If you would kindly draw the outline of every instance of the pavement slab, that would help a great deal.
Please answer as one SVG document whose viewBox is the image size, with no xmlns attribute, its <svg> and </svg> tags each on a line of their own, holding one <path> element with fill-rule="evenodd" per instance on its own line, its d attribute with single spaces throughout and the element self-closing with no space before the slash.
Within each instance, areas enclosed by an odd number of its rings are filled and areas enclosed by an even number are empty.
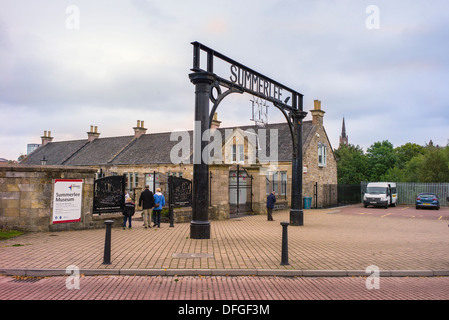
<svg viewBox="0 0 449 320">
<path fill-rule="evenodd" d="M 345 208 L 304 210 L 304 226 L 288 226 L 288 265 L 281 265 L 282 235 L 281 221 L 289 221 L 289 211 L 278 211 L 274 213 L 274 221 L 268 221 L 264 215 L 249 215 L 222 221 L 211 221 L 211 239 L 190 239 L 190 223 L 178 223 L 172 228 L 165 222 L 158 228 L 145 229 L 141 220 L 133 219 L 133 229 L 112 228 L 111 264 L 103 264 L 105 229 L 73 231 L 30 233 L 0 242 L 0 274 L 19 275 L 60 275 L 70 266 L 75 266 L 87 274 L 123 274 L 170 275 L 176 274 L 193 275 L 197 274 L 234 275 L 279 275 L 326 276 L 337 276 L 360 275 L 370 266 L 378 267 L 381 276 L 445 276 L 449 274 L 449 231 L 446 220 L 383 218 L 375 216 L 338 214 Z"/>
</svg>

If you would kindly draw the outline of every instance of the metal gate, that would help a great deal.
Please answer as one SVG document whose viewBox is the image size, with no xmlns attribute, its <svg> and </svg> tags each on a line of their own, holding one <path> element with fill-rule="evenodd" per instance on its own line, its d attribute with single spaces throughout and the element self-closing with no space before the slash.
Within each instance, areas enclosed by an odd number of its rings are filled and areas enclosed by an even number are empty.
<svg viewBox="0 0 449 320">
<path fill-rule="evenodd" d="M 169 176 L 168 179 L 168 189 L 169 217 L 170 227 L 174 227 L 174 217 L 173 212 L 175 207 L 190 207 L 192 204 L 192 181 L 181 177 Z"/>
<path fill-rule="evenodd" d="M 322 191 L 322 207 L 326 208 L 331 207 L 342 206 L 354 204 L 361 203 L 361 186 L 358 184 L 351 185 L 341 184 L 323 184 Z M 318 198 L 319 196 L 318 185 L 316 182 L 314 195 L 315 199 L 315 208 L 319 207 L 318 206 Z"/>
<path fill-rule="evenodd" d="M 122 212 L 124 208 L 125 202 L 125 176 L 110 176 L 94 180 L 93 212 L 94 214 L 98 214 L 116 212 Z"/>
<path fill-rule="evenodd" d="M 243 168 L 238 165 L 236 167 L 232 167 L 229 172 L 229 194 L 230 214 L 237 214 L 249 212 L 252 212 L 252 183 L 253 177 Z"/>
<path fill-rule="evenodd" d="M 189 180 L 181 177 L 169 176 L 169 193 L 168 191 L 169 204 L 175 207 L 190 207 L 192 202 L 192 182 Z"/>
</svg>

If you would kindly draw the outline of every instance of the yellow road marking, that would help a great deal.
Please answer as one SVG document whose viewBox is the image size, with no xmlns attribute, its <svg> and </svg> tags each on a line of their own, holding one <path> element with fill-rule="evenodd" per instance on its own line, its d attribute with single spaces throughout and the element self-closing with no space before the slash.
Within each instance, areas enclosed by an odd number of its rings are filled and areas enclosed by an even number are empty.
<svg viewBox="0 0 449 320">
<path fill-rule="evenodd" d="M 440 220 L 442 219 L 442 216 L 441 216 L 437 219 Z"/>
<path fill-rule="evenodd" d="M 391 215 L 391 213 L 387 213 L 389 214 L 386 214 L 380 217 L 382 217 L 382 218 L 387 216 L 390 215 Z"/>
</svg>

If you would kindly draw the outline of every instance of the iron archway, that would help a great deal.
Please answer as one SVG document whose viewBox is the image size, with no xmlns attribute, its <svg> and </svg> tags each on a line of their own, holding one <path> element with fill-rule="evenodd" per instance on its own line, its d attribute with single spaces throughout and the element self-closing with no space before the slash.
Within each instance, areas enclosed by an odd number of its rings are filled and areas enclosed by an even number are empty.
<svg viewBox="0 0 449 320">
<path fill-rule="evenodd" d="M 198 42 L 193 42 L 193 67 L 189 76 L 190 80 L 195 86 L 195 122 L 200 124 L 199 128 L 195 125 L 194 134 L 194 140 L 199 145 L 194 150 L 192 201 L 192 218 L 189 236 L 193 239 L 210 239 L 210 224 L 208 212 L 208 196 L 209 192 L 208 175 L 208 162 L 203 158 L 202 152 L 209 142 L 202 139 L 204 133 L 208 130 L 219 104 L 231 93 L 249 93 L 262 99 L 269 101 L 282 112 L 289 126 L 293 142 L 292 159 L 292 188 L 290 218 L 290 226 L 303 226 L 302 187 L 302 121 L 308 113 L 303 111 L 303 95 L 281 84 Z M 214 73 L 214 61 L 215 57 L 229 64 L 231 75 L 228 80 Z M 207 67 L 203 70 L 200 63 L 201 51 L 206 53 Z M 288 94 L 286 100 L 281 96 L 284 91 Z M 209 113 L 209 102 L 214 103 Z M 220 87 L 228 89 L 223 92 Z M 217 95 L 213 96 L 215 88 Z"/>
</svg>

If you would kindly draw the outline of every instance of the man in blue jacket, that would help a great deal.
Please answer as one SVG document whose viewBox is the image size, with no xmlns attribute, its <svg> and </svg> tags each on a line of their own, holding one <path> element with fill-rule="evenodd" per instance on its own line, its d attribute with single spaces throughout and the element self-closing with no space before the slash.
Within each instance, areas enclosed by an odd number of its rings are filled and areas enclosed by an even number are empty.
<svg viewBox="0 0 449 320">
<path fill-rule="evenodd" d="M 274 203 L 276 202 L 275 191 L 272 191 L 270 195 L 267 196 L 267 207 L 268 221 L 274 221 L 272 216 L 272 212 L 274 208 Z"/>
<path fill-rule="evenodd" d="M 160 228 L 161 214 L 162 208 L 165 204 L 165 198 L 163 194 L 161 193 L 161 189 L 157 187 L 155 195 L 154 196 L 154 203 L 155 203 L 153 211 L 154 224 L 153 227 L 158 226 L 156 227 Z"/>
</svg>

